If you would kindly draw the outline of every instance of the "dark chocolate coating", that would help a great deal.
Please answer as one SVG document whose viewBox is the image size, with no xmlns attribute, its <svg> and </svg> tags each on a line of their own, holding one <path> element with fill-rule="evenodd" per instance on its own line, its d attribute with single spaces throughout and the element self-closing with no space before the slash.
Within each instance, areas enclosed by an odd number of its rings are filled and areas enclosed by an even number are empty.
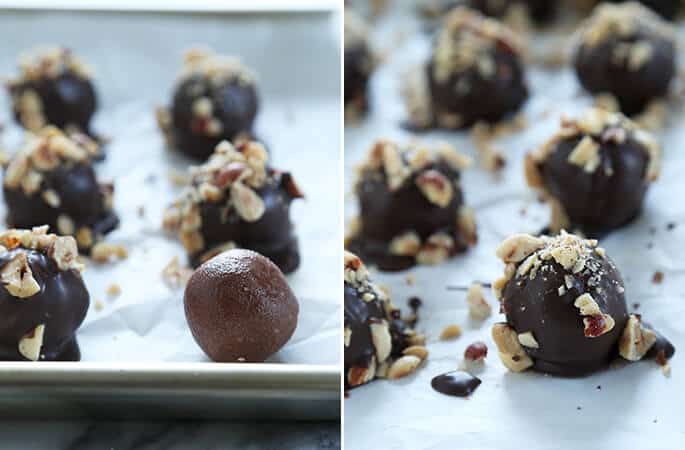
<svg viewBox="0 0 685 450">
<path fill-rule="evenodd" d="M 571 229 L 580 229 L 588 236 L 598 236 L 632 221 L 640 212 L 648 184 L 645 175 L 649 162 L 647 150 L 633 138 L 629 138 L 624 142 L 619 144 L 609 141 L 601 142 L 599 153 L 601 162 L 593 173 L 584 172 L 583 168 L 568 162 L 568 156 L 584 136 L 577 136 L 563 140 L 539 166 L 546 188 L 552 196 L 558 199 L 564 208 L 571 223 Z M 611 175 L 607 175 L 606 170 L 612 171 Z"/>
<path fill-rule="evenodd" d="M 211 359 L 217 362 L 262 362 L 282 348 L 295 331 L 299 310 L 299 304 L 281 271 L 271 261 L 255 252 L 243 249 L 233 249 L 216 256 L 197 269 L 188 282 L 184 297 L 186 319 L 196 342 Z"/>
<path fill-rule="evenodd" d="M 54 78 L 45 77 L 35 81 L 27 81 L 11 88 L 13 94 L 18 95 L 29 89 L 35 91 L 41 99 L 43 113 L 47 123 L 54 125 L 61 129 L 66 129 L 69 125 L 78 127 L 79 131 L 90 134 L 90 121 L 96 110 L 97 106 L 96 92 L 91 81 L 78 76 L 69 70 Z M 18 111 L 14 109 L 15 120 L 19 121 Z"/>
<path fill-rule="evenodd" d="M 358 44 L 345 49 L 344 60 L 344 106 L 352 105 L 358 112 L 366 112 L 368 109 L 367 86 L 371 71 L 372 61 L 372 56 L 367 46 L 363 44 Z"/>
<path fill-rule="evenodd" d="M 669 20 L 673 20 L 682 7 L 682 0 L 638 0 L 639 2 L 648 7 L 659 14 L 663 17 Z M 614 3 L 620 3 L 627 0 L 610 0 Z"/>
<path fill-rule="evenodd" d="M 269 258 L 286 274 L 296 270 L 300 262 L 300 257 L 297 239 L 295 235 L 289 212 L 291 203 L 294 198 L 288 191 L 287 186 L 290 173 L 276 173 L 272 171 L 265 185 L 255 190 L 264 202 L 265 211 L 262 217 L 254 222 L 247 222 L 234 213 L 230 214 L 224 218 L 222 212 L 224 202 L 217 203 L 209 202 L 202 203 L 201 210 L 202 226 L 200 230 L 205 242 L 205 249 L 191 256 L 191 264 L 196 267 L 203 262 L 199 259 L 205 252 L 222 245 L 229 241 L 235 242 L 238 247 L 253 250 Z"/>
<path fill-rule="evenodd" d="M 205 160 L 212 154 L 219 143 L 224 140 L 232 141 L 240 135 L 251 136 L 254 121 L 257 114 L 259 103 L 257 92 L 253 84 L 240 83 L 236 78 L 220 84 L 214 83 L 204 76 L 194 75 L 183 81 L 179 84 L 173 96 L 171 111 L 172 122 L 171 129 L 176 146 L 187 155 L 200 160 Z M 193 112 L 193 102 L 199 97 L 206 97 L 210 99 L 213 109 L 213 116 L 220 121 L 223 127 L 222 132 L 212 137 L 205 133 L 202 120 L 196 117 Z"/>
<path fill-rule="evenodd" d="M 79 163 L 72 165 L 63 165 L 51 171 L 42 173 L 44 177 L 39 192 L 27 196 L 21 188 L 13 189 L 3 186 L 5 199 L 8 209 L 7 222 L 10 227 L 30 229 L 35 226 L 48 225 L 54 230 L 58 229 L 57 222 L 59 215 L 65 214 L 73 220 L 77 228 L 87 226 L 91 228 L 94 236 L 107 234 L 119 225 L 119 218 L 105 207 L 103 188 L 98 184 L 93 167 L 88 163 Z M 57 193 L 60 199 L 60 204 L 58 208 L 54 208 L 47 204 L 41 196 L 41 192 L 51 188 Z"/>
<path fill-rule="evenodd" d="M 445 395 L 461 397 L 469 397 L 478 387 L 481 383 L 480 379 L 464 371 L 453 371 L 434 377 L 431 381 L 431 385 L 433 389 Z"/>
<path fill-rule="evenodd" d="M 457 227 L 457 213 L 463 204 L 463 194 L 454 184 L 460 180 L 460 173 L 441 161 L 426 167 L 438 171 L 447 177 L 453 184 L 453 196 L 449 204 L 444 209 L 430 202 L 419 189 L 416 184 L 416 179 L 419 174 L 415 173 L 408 177 L 396 191 L 389 190 L 384 172 L 370 171 L 363 172 L 356 188 L 360 209 L 361 229 L 358 236 L 348 243 L 349 250 L 357 254 L 367 263 L 377 265 L 379 269 L 387 271 L 404 270 L 416 264 L 415 257 L 393 255 L 388 252 L 389 241 L 407 231 L 415 231 L 422 240 L 437 232 L 444 232 L 456 239 L 454 254 L 465 250 L 467 246 Z"/>
<path fill-rule="evenodd" d="M 466 129 L 479 121 L 497 122 L 518 111 L 528 97 L 528 90 L 526 85 L 523 67 L 521 60 L 511 49 L 502 44 L 491 54 L 496 65 L 495 72 L 491 77 L 485 78 L 478 69 L 476 64 L 462 72 L 454 73 L 444 82 L 437 81 L 433 75 L 433 61 L 429 62 L 427 67 L 430 93 L 436 117 L 442 113 L 458 114 L 462 120 L 461 127 Z M 467 92 L 461 92 L 454 88 L 465 81 L 469 88 Z"/>
<path fill-rule="evenodd" d="M 370 326 L 374 321 L 379 322 L 386 319 L 386 316 L 383 305 L 378 299 L 367 302 L 362 300 L 358 291 L 348 283 L 344 283 L 344 327 L 351 331 L 349 346 L 344 347 L 344 371 L 346 375 L 352 367 L 369 367 L 375 352 L 370 330 Z M 347 378 L 345 375 L 345 387 L 350 388 Z"/>
<path fill-rule="evenodd" d="M 570 273 L 552 259 L 543 261 L 535 277 L 531 280 L 528 275 L 518 276 L 507 282 L 503 291 L 502 304 L 508 323 L 518 334 L 532 332 L 540 348 L 522 347 L 533 358 L 535 370 L 561 376 L 583 376 L 604 367 L 618 354 L 618 342 L 628 319 L 628 314 L 624 294 L 618 291 L 617 286 L 623 286 L 623 281 L 613 262 L 594 254 L 590 257 L 599 268 L 600 277 L 595 274 L 600 295 L 590 285 L 590 275 L 584 271 L 574 275 L 574 285 L 559 297 L 558 288 L 565 285 L 565 276 Z M 611 316 L 615 322 L 613 329 L 599 337 L 585 337 L 583 318 L 573 302 L 584 293 L 590 293 L 599 306 L 602 312 Z"/>
<path fill-rule="evenodd" d="M 612 94 L 618 101 L 622 112 L 628 116 L 642 112 L 651 101 L 667 95 L 671 81 L 676 74 L 675 47 L 673 42 L 640 29 L 636 34 L 629 38 L 614 37 L 591 47 L 581 44 L 576 51 L 574 57 L 574 65 L 579 81 L 586 90 L 593 94 L 606 93 Z M 629 69 L 625 62 L 617 62 L 613 56 L 616 48 L 621 43 L 630 43 L 640 40 L 650 42 L 653 51 L 651 57 L 641 67 L 636 70 Z"/>
<path fill-rule="evenodd" d="M 486 15 L 497 18 L 502 18 L 506 16 L 513 5 L 518 4 L 523 4 L 527 9 L 530 15 L 535 21 L 542 22 L 551 18 L 556 10 L 558 2 L 555 0 L 507 0 L 498 2 L 494 2 L 490 0 L 466 0 L 460 3 L 466 4 L 469 7 L 477 10 Z"/>
<path fill-rule="evenodd" d="M 46 325 L 43 343 L 40 353 L 42 361 L 80 361 L 80 352 L 76 339 L 75 333 L 85 318 L 90 302 L 89 294 L 80 274 L 74 270 L 60 271 L 54 261 L 42 252 L 20 248 L 15 248 L 0 256 L 0 268 L 5 266 L 18 252 L 25 252 L 34 278 L 41 287 L 40 292 L 28 298 L 15 298 L 4 287 L 0 287 L 0 353 L 0 360 L 13 361 L 26 361 L 25 357 L 18 352 L 19 340 L 41 324 Z"/>
</svg>

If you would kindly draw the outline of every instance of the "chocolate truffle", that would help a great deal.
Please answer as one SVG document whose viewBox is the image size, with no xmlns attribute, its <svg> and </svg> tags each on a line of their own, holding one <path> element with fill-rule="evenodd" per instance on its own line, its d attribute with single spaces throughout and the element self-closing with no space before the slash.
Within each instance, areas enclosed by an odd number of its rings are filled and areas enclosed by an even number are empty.
<svg viewBox="0 0 685 450">
<path fill-rule="evenodd" d="M 344 261 L 344 354 L 345 388 L 349 389 L 369 382 L 378 377 L 387 376 L 395 363 L 400 363 L 396 368 L 407 362 L 418 365 L 422 359 L 411 355 L 402 356 L 403 352 L 408 346 L 421 341 L 421 337 L 400 317 L 400 310 L 393 305 L 385 293 L 369 279 L 368 271 L 360 259 L 352 253 L 345 252 Z"/>
<path fill-rule="evenodd" d="M 614 113 L 599 109 L 591 109 L 576 120 L 562 120 L 560 130 L 537 151 L 527 156 L 525 165 L 528 184 L 540 191 L 552 208 L 551 231 L 556 233 L 562 229 L 579 229 L 587 235 L 598 236 L 628 223 L 639 214 L 648 186 L 659 176 L 660 158 L 660 148 L 655 138 L 619 113 Z"/>
<path fill-rule="evenodd" d="M 64 130 L 85 133 L 91 135 L 90 122 L 96 110 L 97 104 L 96 92 L 91 79 L 91 71 L 70 50 L 58 47 L 36 49 L 21 56 L 20 61 L 21 76 L 9 81 L 7 85 L 11 97 L 15 119 L 26 129 L 37 132 L 46 125 L 53 125 Z M 102 155 L 98 154 L 98 160 Z"/>
<path fill-rule="evenodd" d="M 346 7 L 344 17 L 344 103 L 346 120 L 356 120 L 368 110 L 367 89 L 368 81 L 374 66 L 374 58 L 371 52 L 367 36 L 368 32 L 366 25 L 358 15 L 350 8 Z"/>
<path fill-rule="evenodd" d="M 610 94 L 615 97 L 623 113 L 630 115 L 642 112 L 651 101 L 667 96 L 671 81 L 676 73 L 676 46 L 673 32 L 656 14 L 636 3 L 604 4 L 597 7 L 592 15 L 580 28 L 573 58 L 573 62 L 579 81 L 586 90 L 593 94 Z"/>
<path fill-rule="evenodd" d="M 235 59 L 214 54 L 209 51 L 196 49 L 187 52 L 184 59 L 184 67 L 176 85 L 170 109 L 159 109 L 157 117 L 159 125 L 167 140 L 168 146 L 176 148 L 196 159 L 205 160 L 212 154 L 216 146 L 223 140 L 234 141 L 251 137 L 253 125 L 258 111 L 259 102 L 253 73 L 247 68 Z"/>
<path fill-rule="evenodd" d="M 376 265 L 382 270 L 404 270 L 416 264 L 438 264 L 459 253 L 463 252 L 477 241 L 473 211 L 465 206 L 460 183 L 460 171 L 469 165 L 470 161 L 445 144 L 432 152 L 425 147 L 415 146 L 401 147 L 394 143 L 381 140 L 374 145 L 361 167 L 355 187 L 360 209 L 360 216 L 352 223 L 347 246 L 370 264 Z"/>
<path fill-rule="evenodd" d="M 196 342 L 211 359 L 217 362 L 262 362 L 283 347 L 295 331 L 299 309 L 298 301 L 278 267 L 260 254 L 244 249 L 233 249 L 215 256 L 197 269 L 188 282 L 184 297 L 186 319 Z"/>
<path fill-rule="evenodd" d="M 425 76 L 415 74 L 407 79 L 404 90 L 411 125 L 418 128 L 438 127 L 456 129 L 469 127 L 480 121 L 491 123 L 497 122 L 518 111 L 528 96 L 521 56 L 522 48 L 518 35 L 503 24 L 466 8 L 459 7 L 450 12 L 435 40 L 431 58 L 425 69 Z"/>
<path fill-rule="evenodd" d="M 558 5 L 556 0 L 429 0 L 422 3 L 422 11 L 430 16 L 437 17 L 458 6 L 465 6 L 476 10 L 485 15 L 501 19 L 506 22 L 513 25 L 533 19 L 537 22 L 544 22 L 552 17 Z"/>
<path fill-rule="evenodd" d="M 251 249 L 269 258 L 285 273 L 290 273 L 299 266 L 300 258 L 297 239 L 290 218 L 290 205 L 293 200 L 303 196 L 290 173 L 278 171 L 267 166 L 268 156 L 263 146 L 257 142 L 242 141 L 235 147 L 225 140 L 217 146 L 215 151 L 205 164 L 190 168 L 191 182 L 181 198 L 167 209 L 164 219 L 165 228 L 177 232 L 189 255 L 191 264 L 196 267 L 222 251 L 236 247 Z"/>
<path fill-rule="evenodd" d="M 0 360 L 11 361 L 76 361 L 80 360 L 80 353 L 75 334 L 84 319 L 89 306 L 89 295 L 80 273 L 84 267 L 77 261 L 77 246 L 73 237 L 59 237 L 53 234 L 47 234 L 48 226 L 43 226 L 28 230 L 11 229 L 0 234 L 0 299 Z"/>
<path fill-rule="evenodd" d="M 639 2 L 648 7 L 659 14 L 666 19 L 673 20 L 678 13 L 682 8 L 683 3 L 682 0 L 639 0 Z M 611 0 L 612 2 L 617 3 L 625 2 L 627 0 Z"/>
<path fill-rule="evenodd" d="M 87 252 L 109 232 L 118 226 L 119 220 L 112 210 L 113 184 L 98 183 L 93 167 L 93 159 L 98 153 L 98 145 L 86 136 L 78 133 L 67 135 L 51 125 L 34 134 L 29 132 L 26 143 L 11 159 L 4 175 L 3 185 L 4 197 L 8 208 L 7 222 L 10 227 L 29 228 L 46 224 L 55 229 L 61 234 L 75 236 L 80 250 Z"/>
</svg>

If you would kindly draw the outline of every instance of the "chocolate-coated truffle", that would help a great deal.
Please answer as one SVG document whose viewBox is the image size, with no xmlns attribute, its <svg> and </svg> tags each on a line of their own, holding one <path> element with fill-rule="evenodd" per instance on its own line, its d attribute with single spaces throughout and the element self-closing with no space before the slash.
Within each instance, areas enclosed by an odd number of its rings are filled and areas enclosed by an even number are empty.
<svg viewBox="0 0 685 450">
<path fill-rule="evenodd" d="M 642 112 L 649 103 L 667 95 L 671 81 L 676 73 L 676 49 L 674 36 L 668 25 L 652 12 L 638 4 L 633 2 L 615 5 L 605 4 L 598 6 L 591 17 L 581 26 L 573 59 L 576 73 L 581 84 L 589 92 L 595 94 L 612 94 L 616 99 L 623 113 L 630 115 Z"/>
<path fill-rule="evenodd" d="M 480 121 L 492 123 L 497 122 L 518 111 L 528 96 L 521 56 L 521 44 L 517 34 L 496 20 L 484 17 L 475 11 L 460 7 L 453 10 L 447 17 L 435 40 L 431 58 L 425 69 L 425 77 L 417 75 L 408 78 L 404 88 L 410 124 L 419 128 L 437 126 L 450 129 L 467 128 Z"/>
<path fill-rule="evenodd" d="M 424 147 L 415 146 L 401 147 L 394 143 L 381 140 L 373 146 L 366 160 L 361 166 L 355 189 L 360 209 L 359 217 L 353 223 L 348 238 L 347 248 L 361 256 L 367 263 L 376 265 L 382 270 L 403 270 L 417 264 L 437 264 L 465 250 L 476 241 L 475 223 L 472 210 L 465 206 L 460 183 L 460 171 L 471 162 L 448 146 L 442 146 L 433 152 Z"/>
<path fill-rule="evenodd" d="M 25 145 L 12 157 L 4 174 L 3 187 L 5 201 L 7 205 L 7 222 L 10 227 L 29 228 L 46 224 L 61 234 L 75 236 L 80 250 L 87 252 L 109 232 L 118 226 L 119 220 L 112 210 L 113 184 L 98 183 L 93 167 L 93 159 L 98 153 L 98 145 L 86 136 L 78 133 L 67 135 L 50 125 L 35 134 L 29 134 Z"/>
<path fill-rule="evenodd" d="M 346 7 L 344 18 L 344 96 L 345 120 L 356 120 L 368 110 L 368 98 L 367 89 L 368 81 L 374 66 L 374 58 L 371 52 L 367 36 L 368 32 L 365 24 L 355 12 Z"/>
<path fill-rule="evenodd" d="M 345 252 L 344 263 L 344 354 L 345 388 L 352 388 L 366 383 L 386 372 L 396 358 L 400 357 L 404 349 L 419 337 L 400 316 L 400 310 L 393 306 L 386 294 L 375 284 L 370 281 L 368 271 L 360 259 L 352 253 Z"/>
<path fill-rule="evenodd" d="M 235 59 L 214 54 L 208 51 L 196 49 L 186 52 L 183 71 L 176 85 L 170 109 L 158 109 L 158 121 L 169 145 L 196 159 L 205 160 L 211 155 L 217 145 L 224 140 L 234 141 L 251 137 L 259 103 L 254 77 L 251 71 Z"/>
<path fill-rule="evenodd" d="M 59 237 L 53 234 L 47 234 L 48 226 L 43 226 L 28 230 L 9 230 L 0 234 L 0 316 L 0 360 L 13 361 L 37 360 L 54 361 L 80 361 L 80 352 L 76 339 L 75 332 L 84 320 L 89 304 L 89 294 L 80 274 L 83 267 L 77 260 L 77 249 L 75 240 L 71 237 Z"/>
<path fill-rule="evenodd" d="M 46 125 L 52 125 L 68 131 L 75 131 L 92 135 L 90 128 L 90 121 L 96 110 L 97 104 L 96 93 L 91 78 L 91 71 L 68 49 L 58 47 L 37 49 L 20 57 L 21 76 L 7 84 L 11 96 L 15 118 L 22 126 L 35 133 Z"/>
<path fill-rule="evenodd" d="M 188 252 L 192 265 L 196 267 L 222 251 L 236 247 L 251 249 L 269 258 L 285 273 L 290 273 L 299 266 L 300 258 L 297 239 L 290 218 L 290 205 L 293 200 L 303 196 L 290 173 L 278 171 L 267 166 L 268 156 L 263 146 L 256 142 L 241 141 L 236 147 L 225 141 L 217 146 L 214 153 L 205 164 L 190 169 L 191 183 L 180 199 L 167 209 L 164 220 L 165 228 L 176 231 Z"/>
<path fill-rule="evenodd" d="M 260 254 L 245 249 L 234 249 L 222 253 L 212 258 L 195 271 L 187 285 L 184 298 L 186 319 L 196 342 L 211 359 L 217 362 L 262 362 L 283 347 L 295 331 L 299 309 L 298 301 L 278 267 Z"/>
<path fill-rule="evenodd" d="M 492 334 L 501 360 L 506 367 L 517 372 L 532 368 L 538 371 L 563 376 L 582 376 L 605 367 L 618 355 L 629 361 L 637 361 L 646 356 L 657 340 L 657 334 L 636 315 L 628 315 L 624 291 L 624 283 L 614 263 L 595 240 L 586 240 L 562 231 L 560 235 L 554 237 L 519 234 L 507 238 L 497 250 L 497 255 L 506 265 L 504 276 L 493 283 L 493 289 L 500 302 L 501 310 L 506 316 L 506 323 L 494 324 Z"/>
<path fill-rule="evenodd" d="M 660 149 L 655 138 L 619 113 L 614 113 L 599 109 L 591 109 L 576 120 L 562 120 L 561 129 L 537 151 L 527 156 L 525 167 L 529 185 L 539 190 L 552 208 L 551 232 L 557 232 L 563 228 L 582 230 L 586 235 L 597 236 L 627 224 L 639 214 L 649 184 L 659 176 Z"/>
<path fill-rule="evenodd" d="M 612 260 L 607 257 L 603 249 L 597 246 L 597 241 L 587 240 L 562 232 L 558 237 L 538 237 L 527 235 L 515 235 L 505 240 L 497 250 L 498 257 L 507 265 L 504 277 L 495 283 L 495 290 L 508 324 L 497 324 L 493 329 L 493 336 L 504 364 L 512 370 L 522 370 L 531 366 L 540 371 L 565 376 L 583 375 L 604 367 L 618 354 L 618 342 L 628 320 L 623 281 Z"/>
</svg>

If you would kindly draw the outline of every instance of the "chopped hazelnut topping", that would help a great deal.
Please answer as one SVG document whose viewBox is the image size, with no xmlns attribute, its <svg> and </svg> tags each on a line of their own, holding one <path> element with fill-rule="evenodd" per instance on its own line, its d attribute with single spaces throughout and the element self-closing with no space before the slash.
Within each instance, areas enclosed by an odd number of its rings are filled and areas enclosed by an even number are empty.
<svg viewBox="0 0 685 450">
<path fill-rule="evenodd" d="M 521 345 L 525 347 L 534 348 L 536 349 L 540 347 L 532 332 L 528 331 L 528 332 L 518 334 L 518 340 Z"/>
<path fill-rule="evenodd" d="M 376 354 L 377 361 L 385 361 L 390 355 L 392 348 L 392 340 L 387 322 L 383 321 L 380 323 L 370 323 L 370 331 Z"/>
<path fill-rule="evenodd" d="M 413 355 L 404 355 L 395 361 L 389 368 L 387 375 L 387 379 L 398 379 L 407 376 L 416 371 L 422 360 L 418 357 Z"/>
<path fill-rule="evenodd" d="M 516 372 L 520 372 L 525 370 L 533 365 L 533 361 L 526 353 L 518 340 L 518 336 L 515 330 L 506 324 L 502 323 L 498 323 L 493 326 L 492 331 L 492 337 L 498 349 L 499 356 L 503 364 L 510 370 Z"/>
<path fill-rule="evenodd" d="M 41 291 L 40 286 L 33 276 L 26 254 L 22 252 L 17 254 L 0 269 L 0 280 L 5 288 L 12 296 L 20 298 L 29 298 Z"/>
<path fill-rule="evenodd" d="M 599 151 L 600 147 L 598 143 L 593 140 L 591 136 L 585 136 L 572 151 L 568 156 L 568 160 L 570 163 L 580 167 L 586 172 L 591 173 L 596 170 L 600 163 Z"/>
<path fill-rule="evenodd" d="M 619 343 L 619 353 L 625 359 L 631 361 L 638 361 L 646 354 L 656 341 L 656 334 L 651 330 L 642 326 L 639 317 L 631 313 L 622 334 Z"/>
<path fill-rule="evenodd" d="M 428 350 L 425 346 L 417 345 L 406 347 L 402 352 L 403 355 L 410 355 L 418 357 L 422 360 L 426 360 L 429 354 Z"/>
<path fill-rule="evenodd" d="M 18 352 L 27 359 L 33 361 L 37 361 L 40 357 L 40 351 L 43 345 L 45 326 L 43 323 L 35 327 L 31 332 L 21 338 L 18 344 Z"/>
</svg>

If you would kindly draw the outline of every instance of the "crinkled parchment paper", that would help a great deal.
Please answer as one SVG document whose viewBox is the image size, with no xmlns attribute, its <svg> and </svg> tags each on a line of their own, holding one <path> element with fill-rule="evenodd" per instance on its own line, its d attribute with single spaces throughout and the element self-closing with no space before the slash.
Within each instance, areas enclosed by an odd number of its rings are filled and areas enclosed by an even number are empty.
<svg viewBox="0 0 685 450">
<path fill-rule="evenodd" d="M 501 320 L 493 294 L 487 295 L 495 313 L 483 324 L 470 321 L 464 292 L 447 290 L 448 286 L 467 286 L 474 281 L 490 282 L 501 274 L 504 266 L 494 255 L 498 242 L 513 232 L 536 232 L 548 224 L 549 212 L 525 184 L 522 165 L 525 152 L 543 143 L 556 128 L 561 114 L 572 116 L 591 104 L 591 99 L 582 94 L 571 70 L 550 71 L 529 67 L 528 77 L 532 95 L 524 110 L 528 125 L 524 130 L 495 142 L 509 162 L 498 178 L 476 166 L 464 173 L 463 187 L 467 203 L 475 208 L 479 234 L 477 247 L 439 267 L 421 267 L 398 274 L 372 272 L 376 281 L 389 287 L 394 303 L 407 309 L 406 300 L 415 294 L 423 300 L 418 329 L 428 335 L 429 360 L 413 375 L 397 381 L 381 380 L 351 391 L 345 402 L 345 441 L 347 448 L 476 449 L 619 449 L 623 448 L 672 449 L 685 447 L 682 406 L 685 401 L 685 231 L 685 154 L 685 113 L 675 104 L 666 129 L 658 133 L 664 148 L 662 177 L 648 191 L 643 215 L 634 223 L 600 241 L 623 274 L 629 306 L 639 302 L 639 312 L 678 347 L 668 379 L 652 360 L 618 367 L 581 379 L 564 379 L 532 373 L 509 373 L 500 362 L 489 332 L 492 324 Z M 375 138 L 409 139 L 413 136 L 398 125 L 406 118 L 399 94 L 402 73 L 428 57 L 429 39 L 413 16 L 400 9 L 383 16 L 374 29 L 374 42 L 382 49 L 392 49 L 372 79 L 371 115 L 359 126 L 345 128 L 346 193 L 351 191 L 354 165 L 362 159 Z M 484 381 L 470 399 L 448 397 L 431 390 L 431 377 L 457 368 L 467 345 L 479 339 L 489 344 L 489 356 L 479 377 Z M 416 137 L 428 143 L 446 139 L 462 152 L 476 158 L 477 152 L 467 133 L 430 132 Z M 457 322 L 465 330 L 459 339 L 445 342 L 437 340 L 443 326 Z M 545 45 L 559 37 L 552 29 L 535 38 L 535 45 Z M 346 219 L 357 212 L 353 195 L 346 194 Z M 651 282 L 656 270 L 665 274 L 661 285 Z M 413 285 L 407 284 L 407 276 L 416 277 Z M 677 224 L 668 232 L 667 223 Z"/>
</svg>

